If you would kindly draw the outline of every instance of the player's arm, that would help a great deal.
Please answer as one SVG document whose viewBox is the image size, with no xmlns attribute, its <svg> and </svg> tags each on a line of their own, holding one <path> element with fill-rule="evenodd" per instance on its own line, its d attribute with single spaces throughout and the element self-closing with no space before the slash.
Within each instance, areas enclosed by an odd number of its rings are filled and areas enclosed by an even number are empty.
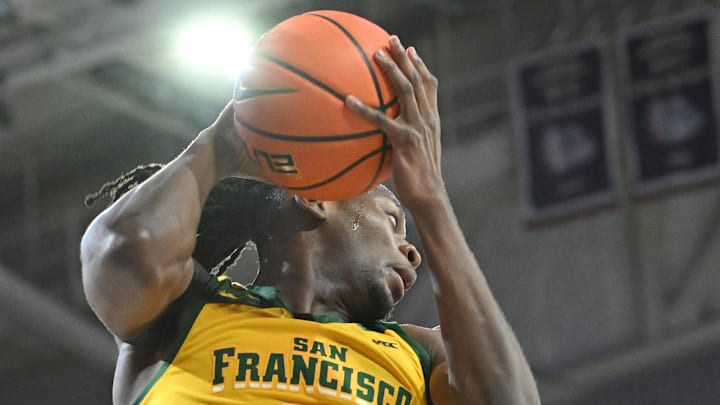
<svg viewBox="0 0 720 405">
<path fill-rule="evenodd" d="M 406 324 L 402 326 L 406 333 L 421 345 L 427 353 L 432 367 L 429 384 L 429 391 L 435 405 L 453 404 L 449 399 L 453 397 L 450 391 L 448 364 L 442 336 L 439 327 L 433 328 L 428 328 L 415 325 Z"/>
<path fill-rule="evenodd" d="M 232 136 L 232 108 L 229 103 L 215 123 L 201 132 L 197 137 L 182 153 L 149 179 L 133 189 L 105 210 L 89 225 L 81 241 L 81 256 L 83 284 L 88 302 L 99 318 L 113 334 L 122 340 L 131 339 L 143 330 L 186 290 L 193 276 L 194 263 L 191 257 L 195 244 L 195 236 L 203 204 L 215 183 L 225 176 L 240 174 L 257 174 L 250 159 L 243 159 L 244 144 L 236 136 Z"/>
<path fill-rule="evenodd" d="M 435 404 L 539 404 L 539 398 L 533 376 L 518 342 L 493 296 L 481 270 L 463 236 L 449 202 L 418 206 L 412 213 L 422 239 L 428 266 L 435 280 L 434 289 L 441 329 L 435 338 L 442 339 L 448 363 L 435 364 L 431 378 L 431 395 Z M 426 339 L 430 344 L 434 340 Z"/>
<path fill-rule="evenodd" d="M 395 119 L 391 119 L 349 97 L 347 103 L 349 108 L 381 128 L 389 137 L 393 146 L 393 176 L 398 196 L 413 216 L 422 240 L 427 263 L 435 281 L 434 286 L 441 331 L 434 341 L 441 341 L 447 360 L 435 364 L 431 378 L 431 397 L 435 404 L 539 404 L 539 398 L 533 376 L 516 338 L 493 296 L 482 272 L 462 233 L 447 193 L 441 171 L 440 122 L 437 104 L 437 80 L 428 70 L 413 49 L 405 50 L 395 37 L 390 43 L 391 56 L 376 55 L 379 64 L 392 83 L 399 100 L 401 115 Z"/>
</svg>

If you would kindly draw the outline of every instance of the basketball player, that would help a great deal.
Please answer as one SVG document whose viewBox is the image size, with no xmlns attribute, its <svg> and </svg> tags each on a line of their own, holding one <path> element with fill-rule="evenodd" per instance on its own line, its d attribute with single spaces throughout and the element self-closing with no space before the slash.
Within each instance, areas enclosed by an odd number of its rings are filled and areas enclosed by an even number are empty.
<svg viewBox="0 0 720 405">
<path fill-rule="evenodd" d="M 346 107 L 383 130 L 393 144 L 393 173 L 397 196 L 382 186 L 346 201 L 317 201 L 296 197 L 266 183 L 242 141 L 234 134 L 231 105 L 170 164 L 143 166 L 104 187 L 94 198 L 108 193 L 116 201 L 91 223 L 82 240 L 83 283 L 89 304 L 119 343 L 119 352 L 112 399 L 118 404 L 395 404 L 540 404 L 532 374 L 522 352 L 458 226 L 441 174 L 440 123 L 437 104 L 437 81 L 412 47 L 406 50 L 395 35 L 389 42 L 390 54 L 379 52 L 374 56 L 398 94 L 402 115 L 393 120 L 348 96 Z M 440 325 L 432 329 L 386 321 L 388 314 L 414 283 L 421 255 L 406 239 L 406 217 L 400 201 L 415 219 L 432 277 Z M 260 269 L 254 284 L 245 287 L 221 275 L 250 239 L 257 245 Z"/>
</svg>

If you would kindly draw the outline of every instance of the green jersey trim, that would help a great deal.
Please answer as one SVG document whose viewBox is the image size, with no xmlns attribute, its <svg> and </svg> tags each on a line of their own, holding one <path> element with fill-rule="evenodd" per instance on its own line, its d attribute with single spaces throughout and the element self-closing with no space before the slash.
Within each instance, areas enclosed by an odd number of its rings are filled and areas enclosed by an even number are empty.
<svg viewBox="0 0 720 405">
<path fill-rule="evenodd" d="M 252 285 L 244 286 L 226 280 L 221 283 L 235 288 L 234 293 L 240 289 L 263 298 L 266 305 L 281 307 L 289 311 L 295 318 L 302 319 L 311 320 L 322 323 L 346 323 L 344 319 L 337 315 L 321 315 L 301 313 L 296 313 L 283 294 L 279 292 L 276 288 L 268 286 L 258 286 Z M 357 324 L 363 328 L 382 333 L 389 329 L 394 331 L 404 340 L 408 343 L 416 354 L 422 367 L 423 374 L 426 384 L 426 396 L 428 399 L 428 404 L 432 405 L 429 394 L 430 378 L 432 367 L 430 359 L 428 354 L 421 344 L 407 334 L 403 328 L 396 322 L 380 321 L 376 321 L 366 325 Z M 251 305 L 258 305 L 252 302 Z"/>
<path fill-rule="evenodd" d="M 237 302 L 260 307 L 281 307 L 290 312 L 295 318 L 315 321 L 322 323 L 346 323 L 346 321 L 338 315 L 321 315 L 296 312 L 283 294 L 275 288 L 270 286 L 242 285 L 225 277 L 212 279 L 211 283 L 216 283 L 215 291 L 212 300 L 223 302 Z M 376 321 L 366 325 L 359 324 L 361 327 L 381 333 L 389 329 L 394 331 L 409 344 L 416 354 L 421 364 L 426 384 L 429 388 L 431 365 L 429 355 L 425 350 L 416 340 L 409 336 L 397 322 Z"/>
<path fill-rule="evenodd" d="M 312 314 L 296 312 L 285 296 L 275 288 L 270 286 L 244 285 L 232 281 L 226 277 L 219 277 L 211 280 L 209 284 L 210 302 L 221 303 L 237 303 L 249 305 L 262 308 L 267 308 L 278 307 L 287 310 L 294 318 L 313 321 L 323 323 L 346 323 L 339 315 L 325 314 Z"/>
<path fill-rule="evenodd" d="M 204 294 L 197 294 L 189 298 L 188 304 L 191 309 L 188 314 L 181 322 L 180 332 L 177 338 L 168 351 L 162 365 L 149 382 L 145 388 L 132 404 L 140 405 L 152 388 L 159 380 L 167 370 L 184 343 L 194 323 L 202 309 L 208 303 L 231 303 L 242 304 L 262 308 L 282 308 L 288 311 L 294 318 L 324 323 L 348 323 L 338 315 L 310 314 L 296 312 L 283 294 L 273 287 L 269 286 L 244 285 L 232 281 L 229 277 L 221 276 L 219 277 L 209 277 L 204 286 Z M 395 332 L 410 345 L 417 356 L 421 366 L 426 386 L 427 404 L 432 405 L 429 392 L 431 365 L 429 355 L 425 350 L 416 340 L 409 336 L 397 322 L 376 321 L 369 324 L 357 324 L 363 328 L 382 333 L 389 329 Z"/>
<path fill-rule="evenodd" d="M 418 342 L 407 334 L 400 324 L 396 322 L 381 321 L 377 321 L 372 324 L 367 326 L 367 328 L 381 333 L 389 329 L 394 331 L 404 340 L 409 344 L 416 354 L 422 367 L 424 381 L 425 379 L 427 404 L 432 405 L 430 394 L 430 379 L 432 367 L 429 355 L 419 342 Z"/>
<path fill-rule="evenodd" d="M 190 309 L 185 317 L 181 318 L 180 326 L 178 336 L 170 347 L 166 354 L 162 365 L 148 383 L 145 388 L 132 404 L 135 405 L 140 405 L 150 391 L 167 370 L 184 343 L 197 317 L 207 301 L 207 297 L 201 294 L 192 294 L 191 291 L 195 289 L 191 286 L 187 292 L 188 296 L 187 298 L 188 302 L 187 304 Z M 198 277 L 198 270 L 194 273 Z M 200 275 L 201 280 L 206 277 Z"/>
</svg>

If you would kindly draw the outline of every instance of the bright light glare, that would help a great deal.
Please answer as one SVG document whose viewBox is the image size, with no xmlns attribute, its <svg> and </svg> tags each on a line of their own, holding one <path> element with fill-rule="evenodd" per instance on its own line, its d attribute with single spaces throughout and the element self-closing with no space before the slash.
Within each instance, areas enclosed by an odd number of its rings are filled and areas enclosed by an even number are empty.
<svg viewBox="0 0 720 405">
<path fill-rule="evenodd" d="M 221 73 L 234 80 L 248 56 L 252 45 L 248 36 L 238 24 L 220 20 L 214 20 L 195 24 L 185 29 L 178 38 L 177 50 L 182 60 L 192 67 Z"/>
</svg>

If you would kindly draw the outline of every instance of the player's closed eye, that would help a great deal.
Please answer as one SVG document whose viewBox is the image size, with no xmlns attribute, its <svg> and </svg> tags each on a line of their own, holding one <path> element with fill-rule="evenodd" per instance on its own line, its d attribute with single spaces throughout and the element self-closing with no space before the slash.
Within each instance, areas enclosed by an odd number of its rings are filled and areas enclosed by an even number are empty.
<svg viewBox="0 0 720 405">
<path fill-rule="evenodd" d="M 393 228 L 393 229 L 397 228 L 398 224 L 398 220 L 395 214 L 391 213 L 387 213 L 388 217 Z"/>
</svg>

